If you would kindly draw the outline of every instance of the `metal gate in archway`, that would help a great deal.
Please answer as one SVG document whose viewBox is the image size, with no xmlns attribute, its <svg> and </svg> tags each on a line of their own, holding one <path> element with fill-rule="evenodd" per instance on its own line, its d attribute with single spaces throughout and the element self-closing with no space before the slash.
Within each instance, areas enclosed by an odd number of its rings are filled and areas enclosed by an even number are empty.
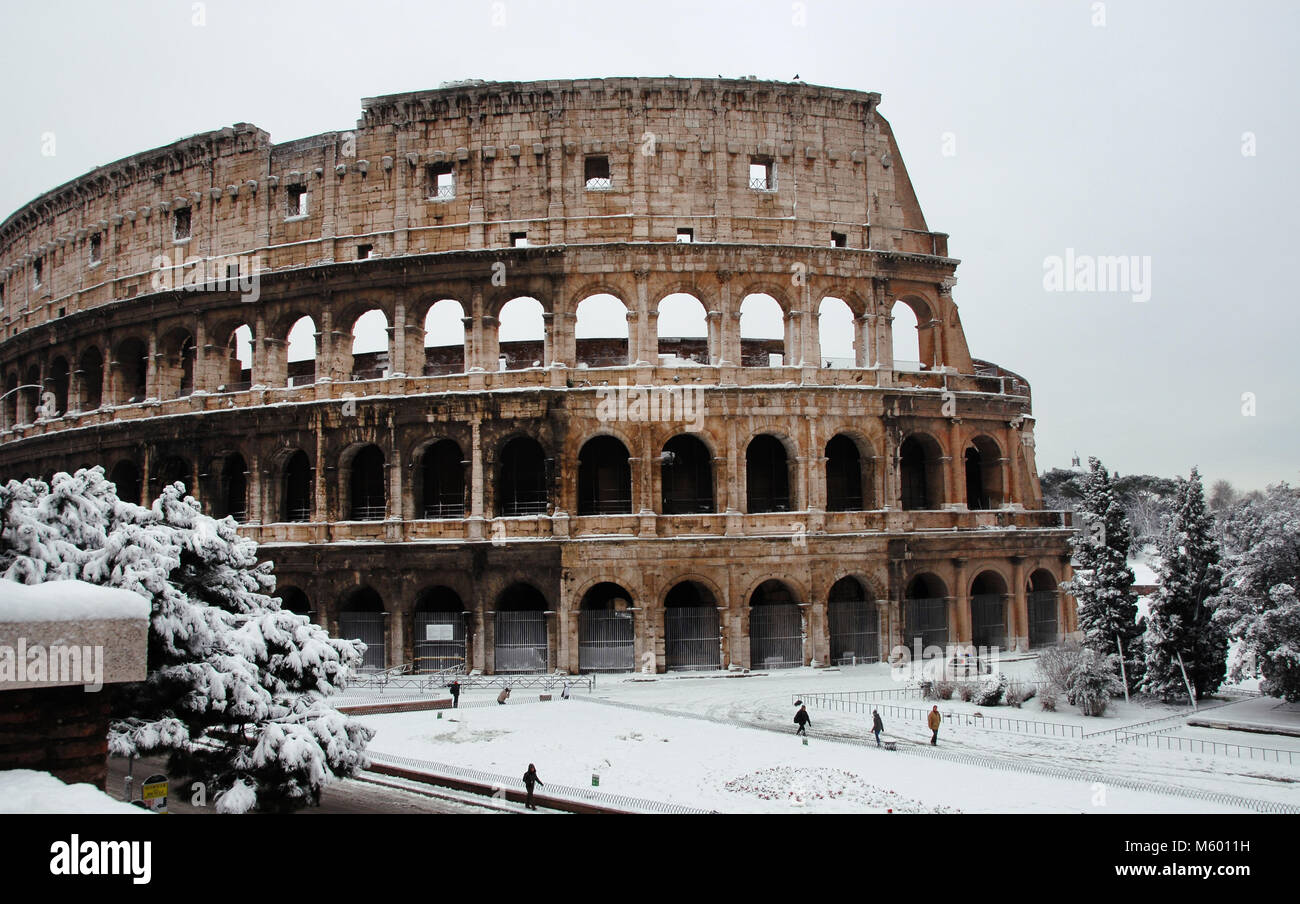
<svg viewBox="0 0 1300 904">
<path fill-rule="evenodd" d="M 948 607 L 946 598 L 915 598 L 905 600 L 904 611 L 904 639 L 910 649 L 919 638 L 922 650 L 933 645 L 946 649 L 949 638 L 947 614 Z"/>
<path fill-rule="evenodd" d="M 1007 634 L 1005 616 L 1006 597 L 1002 594 L 982 594 L 970 597 L 972 634 L 972 644 L 977 647 L 994 648 L 1001 648 L 1005 646 Z"/>
<path fill-rule="evenodd" d="M 1035 591 L 1027 594 L 1027 604 L 1029 624 L 1029 642 L 1031 648 L 1054 645 L 1058 642 L 1059 633 L 1058 622 L 1058 591 Z"/>
<path fill-rule="evenodd" d="M 342 612 L 339 616 L 339 635 L 344 639 L 359 639 L 367 645 L 360 668 L 364 671 L 377 671 L 386 668 L 385 649 L 385 624 L 386 614 L 381 612 Z"/>
<path fill-rule="evenodd" d="M 717 607 L 702 607 L 670 607 L 665 609 L 665 652 L 666 668 L 670 671 L 719 669 L 721 665 L 720 622 Z"/>
<path fill-rule="evenodd" d="M 828 608 L 831 646 L 830 654 L 833 664 L 846 665 L 878 662 L 880 653 L 879 630 L 879 613 L 875 603 L 863 600 L 831 602 Z"/>
<path fill-rule="evenodd" d="M 803 628 L 799 605 L 782 603 L 752 606 L 750 613 L 750 667 L 768 669 L 796 668 L 803 666 Z"/>
<path fill-rule="evenodd" d="M 608 610 L 581 610 L 578 615 L 579 672 L 622 672 L 635 670 L 634 645 L 634 613 Z"/>
<path fill-rule="evenodd" d="M 418 673 L 429 673 L 464 666 L 466 661 L 466 640 L 465 619 L 463 613 L 448 611 L 416 611 L 414 621 L 414 670 Z"/>
<path fill-rule="evenodd" d="M 544 673 L 548 667 L 548 634 L 545 613 L 538 611 L 496 611 L 495 616 L 495 672 L 499 674 L 508 673 Z"/>
</svg>

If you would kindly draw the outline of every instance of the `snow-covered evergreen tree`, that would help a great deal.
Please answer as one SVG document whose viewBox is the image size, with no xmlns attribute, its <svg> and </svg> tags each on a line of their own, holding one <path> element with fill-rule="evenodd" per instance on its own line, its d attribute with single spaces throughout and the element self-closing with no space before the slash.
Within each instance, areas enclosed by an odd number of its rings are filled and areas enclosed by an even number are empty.
<svg viewBox="0 0 1300 904">
<path fill-rule="evenodd" d="M 120 501 L 99 467 L 55 476 L 50 486 L 36 479 L 0 486 L 0 578 L 29 583 L 75 579 L 133 590 L 152 601 L 147 681 L 124 688 L 117 696 L 109 741 L 114 755 L 170 754 L 172 769 L 205 783 L 220 812 L 241 812 L 255 807 L 293 808 L 316 800 L 330 777 L 348 775 L 366 764 L 365 747 L 373 733 L 325 703 L 362 659 L 356 643 L 334 639 L 305 617 L 280 609 L 270 564 L 257 562 L 255 541 L 238 535 L 233 520 L 206 517 L 179 484 L 166 487 L 150 509 Z"/>
<path fill-rule="evenodd" d="M 1232 506 L 1222 525 L 1224 549 L 1228 556 L 1221 590 L 1212 603 L 1217 609 L 1214 618 L 1237 644 L 1230 667 L 1232 680 L 1262 675 L 1261 692 L 1295 702 L 1300 700 L 1300 584 L 1300 492 L 1284 484 L 1270 487 L 1266 494 L 1249 496 Z"/>
<path fill-rule="evenodd" d="M 1085 646 L 1104 656 L 1118 652 L 1122 643 L 1124 668 L 1130 687 L 1136 687 L 1142 676 L 1145 656 L 1141 641 L 1145 625 L 1139 621 L 1136 597 L 1132 589 L 1135 578 L 1127 560 L 1131 539 L 1127 516 L 1114 490 L 1110 476 L 1097 458 L 1089 457 L 1089 472 L 1083 480 L 1083 495 L 1076 510 L 1081 532 L 1070 540 L 1076 565 L 1073 580 L 1063 584 L 1062 589 L 1074 596 L 1078 606 L 1078 621 Z"/>
<path fill-rule="evenodd" d="M 1142 689 L 1167 701 L 1186 699 L 1187 692 L 1183 677 L 1183 667 L 1198 699 L 1215 693 L 1224 679 L 1228 645 L 1225 630 L 1213 621 L 1214 607 L 1212 601 L 1219 591 L 1222 574 L 1212 518 L 1207 513 L 1200 476 L 1194 467 L 1188 480 L 1179 480 L 1175 512 L 1163 533 L 1160 549 L 1159 588 L 1151 602 L 1146 634 L 1146 669 Z"/>
</svg>

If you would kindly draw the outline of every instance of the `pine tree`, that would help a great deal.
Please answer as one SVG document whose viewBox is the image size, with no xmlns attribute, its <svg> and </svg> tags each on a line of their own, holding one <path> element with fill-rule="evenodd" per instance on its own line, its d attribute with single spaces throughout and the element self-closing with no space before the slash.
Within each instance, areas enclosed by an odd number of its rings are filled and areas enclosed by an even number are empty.
<svg viewBox="0 0 1300 904">
<path fill-rule="evenodd" d="M 1215 526 L 1206 509 L 1200 475 L 1194 467 L 1189 478 L 1179 482 L 1175 513 L 1166 528 L 1160 549 L 1159 589 L 1152 600 L 1146 635 L 1146 672 L 1142 689 L 1167 701 L 1183 699 L 1187 693 L 1183 677 L 1183 667 L 1198 699 L 1215 693 L 1224 680 L 1228 645 L 1225 630 L 1213 621 L 1214 606 L 1211 601 L 1219 593 L 1222 576 L 1219 549 L 1213 535 Z"/>
<path fill-rule="evenodd" d="M 348 775 L 366 764 L 364 749 L 373 733 L 328 705 L 324 698 L 341 688 L 362 655 L 353 642 L 337 640 L 303 616 L 282 610 L 272 594 L 276 582 L 269 563 L 257 563 L 255 541 L 238 535 L 233 520 L 206 517 L 179 484 L 166 487 L 150 509 L 120 501 L 100 468 L 56 474 L 50 486 L 36 479 L 0 487 L 0 577 L 27 583 L 73 579 L 129 589 L 152 600 L 146 681 L 125 687 L 116 697 L 109 739 L 110 751 L 118 756 L 169 753 L 169 768 L 204 784 L 221 812 L 242 812 L 252 808 L 294 808 L 315 800 L 330 777 Z"/>
<path fill-rule="evenodd" d="M 1118 644 L 1122 644 L 1124 670 L 1130 687 L 1135 687 L 1141 680 L 1145 656 L 1141 641 L 1145 626 L 1138 618 L 1137 601 L 1132 589 L 1135 577 L 1127 562 L 1131 533 L 1125 511 L 1117 496 L 1108 473 L 1097 458 L 1089 457 L 1089 472 L 1083 479 L 1083 495 L 1076 510 L 1082 532 L 1070 540 L 1076 564 L 1074 579 L 1061 588 L 1075 597 L 1078 607 L 1078 619 L 1084 646 L 1103 656 L 1119 653 Z"/>
</svg>

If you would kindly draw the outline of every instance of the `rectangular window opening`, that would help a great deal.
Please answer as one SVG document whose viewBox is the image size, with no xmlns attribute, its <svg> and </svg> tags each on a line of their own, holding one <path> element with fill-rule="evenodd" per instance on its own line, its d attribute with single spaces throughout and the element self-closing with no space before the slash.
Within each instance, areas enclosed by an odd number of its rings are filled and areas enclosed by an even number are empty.
<svg viewBox="0 0 1300 904">
<path fill-rule="evenodd" d="M 585 185 L 587 191 L 597 191 L 610 190 L 612 186 L 611 170 L 608 156 L 602 155 L 585 157 L 584 173 Z"/>
<path fill-rule="evenodd" d="M 833 231 L 831 233 L 831 246 L 833 247 L 842 248 L 847 247 L 847 234 Z"/>
<path fill-rule="evenodd" d="M 364 260 L 368 259 L 372 256 L 373 246 L 372 244 L 361 244 L 357 246 L 357 260 Z"/>
<path fill-rule="evenodd" d="M 427 186 L 427 196 L 429 200 L 450 200 L 455 198 L 455 177 L 453 165 L 449 163 L 434 163 L 426 166 Z"/>
<path fill-rule="evenodd" d="M 770 158 L 760 157 L 751 157 L 749 171 L 749 184 L 751 189 L 761 191 L 775 191 L 774 163 Z"/>
<path fill-rule="evenodd" d="M 43 257 L 37 257 L 33 262 L 33 286 L 38 287 L 42 284 L 43 278 Z"/>
<path fill-rule="evenodd" d="M 308 211 L 307 204 L 307 190 L 305 186 L 299 185 L 287 187 L 286 196 L 286 217 L 291 218 L 306 216 Z"/>
<path fill-rule="evenodd" d="M 692 243 L 694 240 L 694 232 L 693 228 L 677 228 L 676 241 L 679 243 Z"/>
<path fill-rule="evenodd" d="M 102 237 L 99 233 L 90 237 L 89 244 L 89 259 L 91 264 L 98 264 L 102 259 Z"/>
<path fill-rule="evenodd" d="M 175 241 L 179 241 L 191 238 L 191 211 L 189 207 L 177 208 L 173 213 L 173 236 Z"/>
<path fill-rule="evenodd" d="M 528 247 L 527 232 L 512 232 L 510 235 L 510 243 L 512 247 Z"/>
</svg>

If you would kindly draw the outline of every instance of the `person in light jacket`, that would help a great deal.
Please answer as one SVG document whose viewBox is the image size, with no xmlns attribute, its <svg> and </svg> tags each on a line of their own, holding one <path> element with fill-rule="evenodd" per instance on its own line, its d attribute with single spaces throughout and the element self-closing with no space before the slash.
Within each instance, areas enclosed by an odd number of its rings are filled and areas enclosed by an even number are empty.
<svg viewBox="0 0 1300 904">
<path fill-rule="evenodd" d="M 931 746 L 937 746 L 937 735 L 942 719 L 936 704 L 928 715 L 927 723 L 933 734 L 932 735 Z"/>
<path fill-rule="evenodd" d="M 511 692 L 510 687 L 506 687 L 498 694 L 497 700 L 498 704 L 504 705 L 509 697 Z"/>
</svg>

